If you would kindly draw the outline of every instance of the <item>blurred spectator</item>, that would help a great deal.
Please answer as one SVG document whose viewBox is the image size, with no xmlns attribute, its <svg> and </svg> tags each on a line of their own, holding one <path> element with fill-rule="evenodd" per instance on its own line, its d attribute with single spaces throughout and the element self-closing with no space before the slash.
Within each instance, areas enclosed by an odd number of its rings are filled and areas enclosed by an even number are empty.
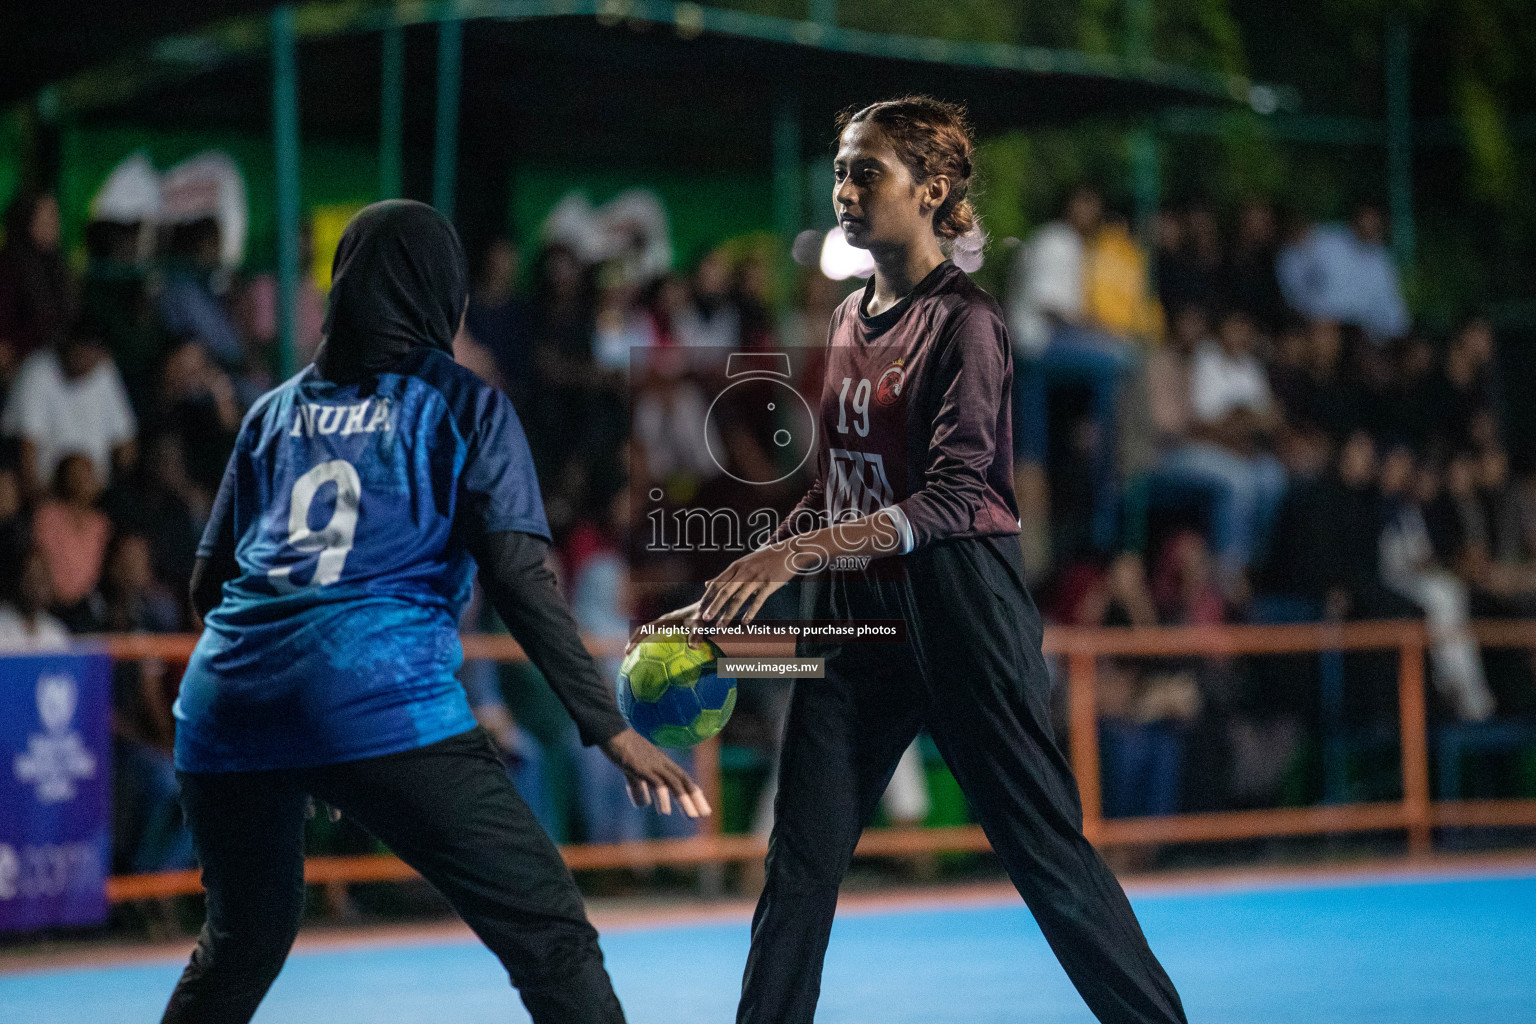
<svg viewBox="0 0 1536 1024">
<path fill-rule="evenodd" d="M 159 401 L 159 420 L 162 428 L 175 434 L 179 439 L 188 474 L 194 483 L 211 493 L 217 490 L 240 426 L 241 414 L 231 378 L 211 360 L 202 345 L 185 341 L 168 354 L 162 371 Z"/>
<path fill-rule="evenodd" d="M 1267 616 L 1282 619 L 1326 618 L 1330 620 L 1411 617 L 1416 610 L 1409 601 L 1388 590 L 1382 581 L 1380 537 L 1386 522 L 1386 510 L 1377 483 L 1376 446 L 1367 432 L 1357 430 L 1349 436 L 1339 453 L 1333 472 L 1318 479 L 1301 482 L 1290 490 L 1279 513 L 1264 581 L 1267 594 L 1290 600 L 1301 614 Z"/>
<path fill-rule="evenodd" d="M 710 479 L 720 471 L 710 452 L 723 450 L 717 423 L 708 417 L 709 403 L 702 389 L 691 379 L 656 375 L 635 395 L 633 416 L 635 472 L 646 482 L 664 485 L 681 501 L 682 495 L 693 496 L 701 482 Z"/>
<path fill-rule="evenodd" d="M 506 391 L 521 415 L 526 419 L 533 385 L 532 364 L 532 310 L 530 304 L 515 292 L 519 268 L 519 253 L 513 242 L 505 236 L 497 236 L 479 249 L 472 267 L 473 285 L 465 325 L 470 334 L 490 352 Z"/>
<path fill-rule="evenodd" d="M 39 504 L 33 515 L 33 533 L 37 550 L 47 564 L 52 585 L 55 610 L 74 631 L 88 631 L 93 624 L 90 600 L 100 580 L 108 543 L 112 533 L 111 521 L 97 507 L 102 488 L 90 458 L 79 454 L 70 454 L 61 459 L 57 467 L 51 496 Z"/>
<path fill-rule="evenodd" d="M 1399 374 L 1392 347 L 1374 345 L 1365 341 L 1355 327 L 1345 329 L 1352 337 L 1353 344 L 1346 343 L 1349 366 L 1347 376 L 1348 398 L 1354 409 L 1354 425 L 1366 429 L 1381 445 L 1389 442 L 1396 417 L 1395 403 Z"/>
<path fill-rule="evenodd" d="M 1516 524 L 1522 543 L 1522 549 L 1529 554 L 1536 555 L 1536 472 L 1532 471 L 1528 465 L 1526 471 L 1511 489 Z M 3 504 L 0 504 L 0 522 L 4 519 Z"/>
<path fill-rule="evenodd" d="M 1158 217 L 1158 294 L 1166 315 L 1171 321 L 1186 305 L 1198 305 L 1209 310 L 1216 307 L 1222 266 L 1222 254 L 1219 227 L 1209 206 L 1197 201 L 1180 210 L 1164 211 Z"/>
<path fill-rule="evenodd" d="M 46 610 L 53 601 L 53 590 L 46 561 L 31 544 L 26 529 L 8 531 L 0 545 L 0 653 L 18 654 L 67 650 L 70 636 L 64 625 Z"/>
<path fill-rule="evenodd" d="M 1024 357 L 1039 357 L 1050 343 L 1053 329 L 1060 324 L 1079 324 L 1083 318 L 1086 247 L 1102 223 L 1103 199 L 1097 188 L 1084 184 L 1073 189 L 1064 205 L 1061 216 L 1041 227 L 1018 250 L 1010 281 L 1008 314 L 1010 331 L 1018 353 Z"/>
<path fill-rule="evenodd" d="M 1306 326 L 1304 334 L 1287 331 L 1281 337 L 1278 347 L 1285 360 L 1277 369 L 1276 391 L 1287 425 L 1293 429 L 1305 427 L 1320 431 L 1334 442 L 1341 442 L 1355 424 L 1356 416 L 1343 376 L 1343 335 L 1338 324 L 1331 321 L 1315 321 Z"/>
<path fill-rule="evenodd" d="M 264 377 L 266 384 L 252 389 L 257 394 L 267 390 L 275 380 L 278 363 L 279 322 L 278 317 L 279 288 L 276 273 L 264 272 L 253 277 L 239 289 L 233 304 L 233 321 L 240 333 L 245 351 L 243 363 L 247 371 Z M 316 283 L 312 271 L 315 258 L 312 220 L 305 218 L 300 227 L 293 366 L 300 369 L 312 362 L 323 336 L 326 298 Z M 214 357 L 224 363 L 224 356 L 214 350 Z M 172 330 L 179 336 L 185 332 Z"/>
<path fill-rule="evenodd" d="M 61 229 L 59 207 L 54 195 L 44 192 L 24 192 L 13 199 L 6 211 L 4 248 L 0 248 L 0 385 L 9 379 L 15 365 L 35 351 L 52 347 L 60 341 L 73 312 L 70 274 L 60 251 Z"/>
<path fill-rule="evenodd" d="M 159 317 L 168 336 L 185 341 L 193 341 L 206 348 L 211 358 L 228 371 L 239 371 L 245 363 L 244 342 L 221 298 L 214 290 L 214 276 L 221 266 L 221 240 L 219 222 L 210 216 L 175 226 L 171 230 L 167 247 L 167 262 L 164 285 L 158 300 Z"/>
<path fill-rule="evenodd" d="M 595 315 L 595 277 L 570 248 L 552 244 L 543 250 L 535 268 L 533 307 L 533 363 L 536 385 L 531 407 L 532 415 L 524 424 L 542 478 L 548 479 L 558 471 L 560 459 L 572 444 L 568 434 L 572 424 L 583 425 L 592 365 L 593 322 Z"/>
<path fill-rule="evenodd" d="M 691 302 L 671 311 L 673 341 L 678 345 L 734 350 L 742 345 L 742 315 L 733 292 L 730 267 L 723 253 L 717 250 L 704 256 L 695 269 L 692 280 Z"/>
<path fill-rule="evenodd" d="M 1226 607 L 1218 578 L 1216 562 L 1204 538 L 1194 531 L 1185 530 L 1174 534 L 1165 544 L 1157 560 L 1151 584 L 1151 590 L 1159 622 L 1168 625 L 1217 625 L 1224 621 Z"/>
<path fill-rule="evenodd" d="M 23 484 L 33 493 L 48 486 L 63 455 L 77 451 L 90 457 L 99 479 L 108 480 L 114 472 L 130 469 L 134 460 L 137 425 L 120 374 L 103 347 L 100 334 L 89 322 L 77 323 L 58 346 L 36 351 L 24 361 L 0 422 L 4 435 L 19 438 Z"/>
<path fill-rule="evenodd" d="M 1210 298 L 1201 294 L 1199 288 L 1187 282 L 1184 274 L 1185 264 L 1184 250 L 1186 234 L 1184 222 L 1176 210 L 1164 208 L 1155 213 L 1153 224 L 1154 252 L 1156 264 L 1156 282 L 1158 297 L 1170 326 L 1180 312 L 1188 305 L 1206 306 Z"/>
<path fill-rule="evenodd" d="M 594 309 L 595 277 L 571 249 L 552 245 L 543 251 L 536 267 L 533 312 L 536 353 L 542 360 L 565 360 L 565 366 L 541 365 L 541 370 L 553 379 L 564 381 L 564 371 L 574 369 L 578 372 L 590 357 L 590 339 Z"/>
<path fill-rule="evenodd" d="M 777 348 L 776 332 L 770 297 L 771 269 L 768 262 L 758 252 L 751 252 L 742 257 L 735 270 L 733 292 L 740 319 L 740 346 L 749 351 Z"/>
<path fill-rule="evenodd" d="M 1432 474 L 1419 475 L 1412 453 L 1403 447 L 1390 450 L 1381 467 L 1381 490 L 1388 500 L 1387 521 L 1379 539 L 1382 579 L 1388 588 L 1423 609 L 1430 634 L 1434 684 L 1460 720 L 1481 721 L 1493 714 L 1494 700 L 1485 677 L 1480 648 L 1468 629 L 1471 597 L 1465 584 L 1438 562 L 1422 506 L 1434 499 L 1439 484 Z"/>
<path fill-rule="evenodd" d="M 194 866 L 191 838 L 180 817 L 178 784 L 170 752 L 174 731 L 167 664 L 154 658 L 116 662 L 113 674 L 114 802 L 114 870 L 122 873 L 172 870 Z M 148 540 L 137 533 L 115 537 L 107 557 L 95 625 L 116 633 L 171 633 L 180 625 L 178 603 L 154 574 Z"/>
<path fill-rule="evenodd" d="M 828 278 L 815 267 L 799 268 L 797 276 L 796 300 L 780 320 L 778 332 L 782 348 L 817 347 L 826 345 L 832 314 L 844 296 L 845 286 Z"/>
<path fill-rule="evenodd" d="M 23 499 L 23 489 L 18 471 L 13 465 L 0 463 L 0 535 L 16 525 L 22 509 Z"/>
<path fill-rule="evenodd" d="M 1104 756 L 1104 811 L 1111 817 L 1169 814 L 1179 810 L 1186 728 L 1199 713 L 1201 701 L 1197 681 L 1189 672 L 1127 658 L 1101 659 L 1098 689 L 1101 744 Z M 1089 626 L 1157 626 L 1157 610 L 1140 557 L 1123 552 L 1080 595 L 1071 616 L 1074 624 Z"/>
<path fill-rule="evenodd" d="M 1125 216 L 1112 212 L 1105 216 L 1103 225 L 1093 237 L 1085 254 L 1084 293 L 1084 319 L 1101 329 L 1121 338 L 1149 341 L 1156 339 L 1162 332 L 1160 313 L 1150 293 L 1146 255 L 1131 234 Z"/>
<path fill-rule="evenodd" d="M 1529 546 L 1532 539 L 1524 527 L 1520 495 L 1510 486 L 1508 459 L 1502 449 L 1492 448 L 1482 453 L 1462 452 L 1453 457 L 1447 468 L 1446 487 L 1455 512 L 1458 544 L 1457 569 L 1473 588 L 1475 609 L 1479 615 L 1536 616 L 1536 549 Z"/>
<path fill-rule="evenodd" d="M 1016 484 L 1026 556 L 1046 557 L 1049 545 L 1038 536 L 1048 528 L 1049 498 L 1044 470 L 1049 451 L 1049 389 L 1060 384 L 1086 385 L 1090 394 L 1091 448 L 1091 537 L 1096 546 L 1107 549 L 1114 536 L 1118 504 L 1115 443 L 1121 381 L 1135 365 L 1135 352 L 1126 340 L 1107 332 L 1088 318 L 1085 300 L 1087 254 L 1103 224 L 1103 198 L 1096 188 L 1080 184 L 1070 193 L 1061 218 L 1042 227 L 1020 249 L 1010 282 L 1009 323 L 1015 346 L 1016 442 Z"/>
<path fill-rule="evenodd" d="M 514 720 L 500 692 L 494 662 L 477 660 L 465 662 L 461 674 L 473 715 L 480 726 L 491 736 L 509 777 L 541 826 L 551 835 L 558 834 L 558 824 L 553 803 L 547 790 L 543 751 L 538 741 Z"/>
<path fill-rule="evenodd" d="M 639 306 L 639 288 L 632 282 L 624 278 L 623 267 L 613 262 L 601 270 L 593 345 L 595 361 L 601 369 L 610 373 L 627 374 L 630 368 L 631 350 L 652 348 L 658 343 L 653 317 Z"/>
<path fill-rule="evenodd" d="M 123 378 L 134 413 L 142 419 L 150 410 L 154 376 L 160 356 L 163 339 L 151 294 L 151 284 L 140 256 L 141 224 L 96 220 L 86 226 L 85 237 L 88 261 L 81 294 L 81 317 L 97 325 L 109 352 Z"/>
<path fill-rule="evenodd" d="M 1481 449 L 1500 443 L 1498 421 L 1500 405 L 1493 328 L 1485 318 L 1475 316 L 1459 327 L 1447 347 L 1439 379 L 1434 383 L 1430 402 L 1439 426 L 1437 436 L 1441 443 L 1453 451 L 1470 448 Z"/>
<path fill-rule="evenodd" d="M 1286 485 L 1284 468 L 1263 446 L 1277 424 L 1277 413 L 1269 388 L 1266 371 L 1253 351 L 1255 336 L 1252 321 L 1242 311 L 1230 310 L 1220 317 L 1215 337 L 1201 342 L 1192 358 L 1189 373 L 1191 423 L 1188 442 L 1169 451 L 1161 464 L 1164 471 L 1218 483 L 1213 527 L 1220 556 L 1223 581 L 1229 595 L 1241 598 L 1246 568 L 1262 553 Z"/>
<path fill-rule="evenodd" d="M 136 730 L 134 719 L 142 697 L 132 682 L 119 688 L 114 681 L 113 810 L 112 871 L 121 874 L 180 870 L 196 866 L 191 836 L 182 819 L 179 801 L 179 785 L 171 755 L 162 747 L 145 741 Z"/>
<path fill-rule="evenodd" d="M 678 333 L 679 325 L 696 316 L 688 284 L 685 279 L 675 274 L 667 274 L 656 281 L 652 287 L 649 305 L 658 346 L 668 348 L 684 344 Z"/>
<path fill-rule="evenodd" d="M 1281 330 L 1286 320 L 1286 309 L 1276 272 L 1276 261 L 1278 254 L 1278 227 L 1273 205 L 1265 200 L 1249 199 L 1238 210 L 1235 236 L 1222 268 L 1221 289 L 1227 303 L 1248 315 L 1261 331 L 1271 335 Z"/>
<path fill-rule="evenodd" d="M 1387 432 L 1392 443 L 1403 445 L 1416 452 L 1428 452 L 1437 435 L 1443 432 L 1442 416 L 1445 411 L 1438 407 L 1437 386 L 1439 379 L 1435 346 L 1422 335 L 1411 335 L 1404 343 L 1399 352 L 1388 411 Z"/>
<path fill-rule="evenodd" d="M 1358 203 L 1349 224 L 1316 225 L 1280 251 L 1277 267 L 1281 288 L 1290 307 L 1309 319 L 1334 321 L 1361 327 L 1372 342 L 1382 344 L 1405 335 L 1410 325 L 1396 267 L 1385 244 L 1386 223 L 1382 210 L 1372 202 Z"/>
<path fill-rule="evenodd" d="M 202 523 L 211 504 L 212 494 L 195 486 L 188 476 L 180 442 L 175 435 L 166 433 L 152 438 L 133 475 L 114 483 L 102 503 L 117 532 L 139 534 L 148 539 L 155 575 L 170 586 L 179 604 L 183 602 Z"/>
<path fill-rule="evenodd" d="M 175 633 L 180 627 L 179 601 L 156 575 L 150 540 L 140 533 L 119 533 L 114 538 L 107 553 L 100 591 L 101 599 L 100 624 L 107 632 Z"/>
</svg>

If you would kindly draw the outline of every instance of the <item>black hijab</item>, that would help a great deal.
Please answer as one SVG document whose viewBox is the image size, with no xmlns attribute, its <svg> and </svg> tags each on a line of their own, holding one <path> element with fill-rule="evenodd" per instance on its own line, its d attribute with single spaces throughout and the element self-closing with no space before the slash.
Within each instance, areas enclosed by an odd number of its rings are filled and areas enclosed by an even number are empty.
<svg viewBox="0 0 1536 1024">
<path fill-rule="evenodd" d="M 414 348 L 435 348 L 450 355 L 467 299 L 466 265 L 462 245 L 452 224 L 432 207 L 410 200 L 390 200 L 370 205 L 355 215 L 343 232 L 335 255 L 324 342 L 315 359 L 320 374 L 330 381 L 350 381 L 388 370 Z"/>
</svg>

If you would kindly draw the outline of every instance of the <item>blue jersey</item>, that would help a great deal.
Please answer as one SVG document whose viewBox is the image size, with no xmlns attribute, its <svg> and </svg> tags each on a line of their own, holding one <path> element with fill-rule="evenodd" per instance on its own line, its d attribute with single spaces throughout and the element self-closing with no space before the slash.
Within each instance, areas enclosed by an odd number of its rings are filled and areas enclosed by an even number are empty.
<svg viewBox="0 0 1536 1024">
<path fill-rule="evenodd" d="M 411 353 L 395 371 L 370 377 L 358 385 L 322 380 L 312 366 L 259 400 L 245 419 L 198 555 L 209 558 L 220 545 L 233 545 L 239 576 L 224 584 L 221 603 L 209 613 L 176 700 L 176 767 L 189 772 L 247 771 L 316 766 L 415 749 L 470 729 L 475 723 L 455 673 L 463 660 L 456 622 L 471 589 L 474 566 L 465 541 L 485 532 L 519 531 L 550 537 L 529 450 L 513 407 L 503 395 L 439 351 L 424 348 Z"/>
</svg>

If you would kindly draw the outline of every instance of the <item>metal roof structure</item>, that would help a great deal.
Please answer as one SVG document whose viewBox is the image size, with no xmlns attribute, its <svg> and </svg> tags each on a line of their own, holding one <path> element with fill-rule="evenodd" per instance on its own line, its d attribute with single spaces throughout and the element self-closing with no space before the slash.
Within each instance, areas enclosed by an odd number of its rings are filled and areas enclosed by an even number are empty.
<svg viewBox="0 0 1536 1024">
<path fill-rule="evenodd" d="M 466 75 L 514 82 L 531 78 L 540 61 L 582 59 L 553 91 L 567 93 L 574 78 L 585 96 L 618 71 L 639 73 L 651 81 L 670 77 L 692 82 L 697 97 L 707 85 L 742 93 L 793 75 L 810 92 L 849 100 L 852 82 L 867 80 L 875 93 L 894 83 L 972 97 L 987 121 L 1035 123 L 1106 111 L 1134 112 L 1167 106 L 1247 103 L 1248 80 L 1106 54 L 903 36 L 848 29 L 825 21 L 794 20 L 668 0 L 428 0 L 391 4 L 323 0 L 293 7 L 293 30 L 307 65 L 312 50 L 318 66 L 331 71 L 363 70 L 361 39 L 394 28 L 468 21 Z M 258 61 L 270 47 L 271 23 L 263 10 L 281 5 L 210 2 L 200 9 L 247 8 L 244 14 L 192 32 L 139 40 L 127 30 L 113 50 L 102 50 L 96 13 L 71 26 L 84 40 L 59 55 L 50 78 L 22 55 L 58 49 L 53 30 L 34 43 L 27 39 L 26 17 L 8 45 L 18 47 L 0 91 L 0 103 L 25 97 L 27 90 L 48 87 L 62 110 L 80 114 L 117 108 L 179 86 Z"/>
<path fill-rule="evenodd" d="M 834 114 L 852 105 L 915 91 L 965 102 L 980 133 L 1107 115 L 1134 117 L 1174 107 L 1232 108 L 1251 102 L 1249 81 L 1140 59 L 1042 48 L 883 34 L 838 26 L 835 0 L 809 0 L 815 19 L 797 20 L 672 0 L 325 0 L 299 5 L 217 0 L 126 5 L 76 15 L 30 0 L 20 0 L 16 29 L 0 46 L 0 103 L 33 97 L 45 121 L 271 132 L 277 168 L 279 263 L 285 338 L 297 263 L 298 153 L 302 137 L 379 139 L 382 195 L 401 194 L 402 168 L 431 158 L 432 200 L 451 216 L 460 185 L 496 192 L 496 168 L 513 159 L 596 162 L 714 171 L 772 166 L 780 233 L 797 230 L 803 160 L 828 148 Z M 199 31 L 168 34 L 169 25 L 222 17 Z"/>
</svg>

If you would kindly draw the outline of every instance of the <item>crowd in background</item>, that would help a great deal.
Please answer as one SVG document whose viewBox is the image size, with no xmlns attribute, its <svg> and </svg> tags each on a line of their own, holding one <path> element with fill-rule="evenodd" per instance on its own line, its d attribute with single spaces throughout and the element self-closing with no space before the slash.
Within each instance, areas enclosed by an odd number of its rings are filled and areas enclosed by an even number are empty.
<svg viewBox="0 0 1536 1024">
<path fill-rule="evenodd" d="M 1467 627 L 1472 617 L 1529 616 L 1536 610 L 1536 466 L 1512 463 L 1503 440 L 1499 366 L 1492 324 L 1474 315 L 1441 340 L 1417 333 L 1410 321 L 1379 206 L 1361 202 L 1345 224 L 1284 223 L 1272 203 L 1249 201 L 1224 225 L 1209 206 L 1198 202 L 1159 212 L 1146 253 L 1091 186 L 1070 194 L 1059 217 L 1025 241 L 1016 257 L 1007 306 L 1015 347 L 1017 473 L 1023 544 L 1051 618 L 1084 626 L 1329 621 L 1422 616 L 1431 634 L 1431 676 L 1437 722 L 1531 716 L 1533 689 L 1530 662 L 1486 659 Z M 1290 680 L 1208 659 L 1181 666 L 1120 660 L 1106 664 L 1102 703 L 1108 813 L 1165 813 L 1189 806 L 1193 795 L 1228 806 L 1275 800 L 1302 737 L 1319 731 L 1380 731 L 1395 721 L 1396 682 L 1390 671 L 1355 665 L 1339 705 L 1325 712 L 1306 667 Z"/>
<path fill-rule="evenodd" d="M 1149 251 L 1094 187 L 1079 186 L 1054 220 L 1018 245 L 1003 302 L 1015 348 L 1016 486 L 1026 564 L 1048 620 L 1089 626 L 1314 621 L 1422 615 L 1429 625 L 1436 715 L 1447 722 L 1530 716 L 1536 705 L 1529 661 L 1487 659 L 1466 627 L 1474 616 L 1536 616 L 1536 468 L 1510 459 L 1501 434 L 1499 363 L 1491 324 L 1473 316 L 1444 339 L 1422 336 L 1410 322 L 1378 207 L 1362 203 L 1347 224 L 1284 223 L 1272 204 L 1250 201 L 1225 222 L 1209 204 L 1187 203 L 1157 215 Z M 9 206 L 0 274 L 0 651 L 56 649 L 80 632 L 180 632 L 194 626 L 185 595 L 194 550 L 245 408 L 277 380 L 276 284 L 270 275 L 231 274 L 221 267 L 219 224 L 210 217 L 158 230 L 97 220 L 86 228 L 83 273 L 64 257 L 56 200 L 29 192 Z M 657 480 L 680 505 L 759 472 L 774 456 L 745 431 L 712 440 L 742 469 L 727 474 L 701 451 L 708 388 L 671 350 L 764 351 L 822 344 L 832 311 L 850 287 L 804 269 L 789 303 L 774 303 L 774 265 L 760 250 L 720 248 L 700 255 L 684 274 L 623 254 L 594 263 L 570 245 L 545 244 L 525 271 L 510 239 L 469 236 L 473 291 L 457 357 L 505 390 L 518 410 L 534 453 L 565 584 L 579 623 L 593 637 L 612 640 L 680 594 L 669 566 L 631 565 L 629 482 Z M 1111 660 L 1100 667 L 1106 810 L 1113 815 L 1266 804 L 1285 797 L 1304 738 L 1325 726 L 1308 665 L 1283 671 L 1218 659 Z M 526 667 L 468 665 L 464 681 L 535 810 L 558 836 L 603 841 L 662 834 L 662 824 L 627 807 L 619 774 L 581 748 L 548 691 Z M 148 659 L 116 666 L 117 871 L 190 864 L 169 760 L 176 667 Z M 783 691 L 747 693 L 728 739 L 759 752 L 769 780 Z M 1347 720 L 1362 727 L 1390 716 L 1396 685 L 1367 660 L 1351 667 Z M 324 296 L 306 277 L 299 296 L 297 354 L 303 366 L 321 341 Z M 923 819 L 922 768 L 916 747 L 887 812 L 895 820 Z M 466 628 L 497 628 L 478 603 L 466 614 Z M 771 800 L 761 799 L 747 824 L 765 828 Z M 791 481 L 770 497 L 784 508 L 797 498 Z"/>
</svg>

